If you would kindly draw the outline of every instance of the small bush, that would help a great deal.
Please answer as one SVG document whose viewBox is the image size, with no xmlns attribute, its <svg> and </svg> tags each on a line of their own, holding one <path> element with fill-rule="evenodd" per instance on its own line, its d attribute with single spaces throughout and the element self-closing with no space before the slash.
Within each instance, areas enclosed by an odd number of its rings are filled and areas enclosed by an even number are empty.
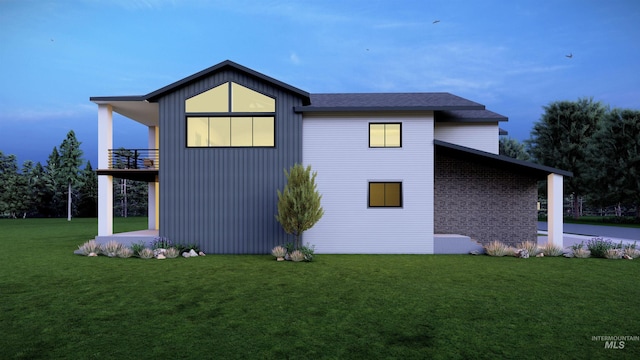
<svg viewBox="0 0 640 360">
<path fill-rule="evenodd" d="M 139 257 L 143 259 L 150 259 L 154 257 L 154 253 L 152 249 L 148 248 L 143 248 L 139 253 Z"/>
<path fill-rule="evenodd" d="M 490 256 L 497 256 L 499 257 L 507 255 L 509 251 L 509 247 L 502 243 L 498 241 L 494 241 L 484 246 L 483 246 L 486 254 Z"/>
<path fill-rule="evenodd" d="M 540 248 L 540 252 L 544 253 L 545 256 L 548 256 L 555 257 L 563 255 L 563 251 L 562 247 L 554 245 L 554 244 L 548 242 L 543 246 Z"/>
<path fill-rule="evenodd" d="M 587 258 L 591 256 L 591 254 L 589 250 L 581 247 L 582 248 L 572 248 L 572 253 L 573 257 L 578 258 Z"/>
<path fill-rule="evenodd" d="M 613 249 L 608 249 L 604 255 L 605 258 L 610 259 L 619 259 L 622 257 L 621 252 L 619 249 L 615 249 L 611 248 Z"/>
<path fill-rule="evenodd" d="M 527 251 L 530 256 L 534 256 L 537 255 L 538 251 L 538 245 L 536 242 L 532 241 L 526 241 L 521 243 L 517 246 L 521 249 L 523 249 L 527 250 Z"/>
<path fill-rule="evenodd" d="M 153 242 L 152 245 L 152 249 L 167 249 L 174 246 L 172 242 L 166 237 L 156 237 Z"/>
<path fill-rule="evenodd" d="M 78 247 L 78 248 L 83 255 L 88 255 L 92 253 L 96 253 L 96 255 L 99 251 L 99 246 L 94 239 L 86 242 L 82 245 Z"/>
<path fill-rule="evenodd" d="M 640 256 L 640 250 L 636 249 L 637 248 L 626 247 L 623 251 L 623 255 L 627 255 L 629 257 L 633 259 L 639 258 Z"/>
<path fill-rule="evenodd" d="M 588 241 L 586 245 L 588 249 L 593 257 L 605 258 L 607 251 L 615 247 L 611 240 L 605 240 L 602 238 L 593 238 Z"/>
<path fill-rule="evenodd" d="M 130 246 L 130 247 L 133 252 L 134 256 L 139 256 L 140 251 L 144 249 L 145 247 L 145 246 L 144 242 L 138 242 L 140 243 L 135 243 Z"/>
<path fill-rule="evenodd" d="M 287 254 L 287 250 L 283 247 L 281 246 L 277 246 L 272 249 L 271 253 L 274 257 L 278 258 L 282 258 L 283 257 Z"/>
<path fill-rule="evenodd" d="M 174 247 L 169 247 L 171 248 L 166 249 L 165 256 L 168 258 L 177 258 L 180 253 L 178 249 Z"/>
<path fill-rule="evenodd" d="M 100 246 L 100 252 L 104 255 L 108 256 L 109 257 L 116 257 L 119 250 L 121 249 L 122 245 L 116 241 L 112 240 Z"/>
<path fill-rule="evenodd" d="M 308 243 L 305 245 L 300 247 L 300 252 L 302 252 L 305 261 L 309 262 L 313 260 L 314 256 L 315 249 L 315 245 L 309 245 Z"/>
<path fill-rule="evenodd" d="M 116 255 L 121 258 L 129 258 L 134 255 L 132 254 L 134 253 L 132 249 L 124 246 L 121 246 L 117 252 Z"/>
<path fill-rule="evenodd" d="M 299 250 L 294 250 L 290 255 L 291 260 L 295 262 L 299 262 L 305 260 L 304 254 Z"/>
</svg>

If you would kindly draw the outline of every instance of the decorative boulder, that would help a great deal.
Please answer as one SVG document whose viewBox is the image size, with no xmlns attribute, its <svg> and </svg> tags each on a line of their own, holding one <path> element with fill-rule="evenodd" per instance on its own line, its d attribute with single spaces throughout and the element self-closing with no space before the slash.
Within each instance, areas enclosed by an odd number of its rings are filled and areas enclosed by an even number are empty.
<svg viewBox="0 0 640 360">
<path fill-rule="evenodd" d="M 200 256 L 204 256 L 207 255 L 203 252 L 201 251 L 197 254 Z"/>
<path fill-rule="evenodd" d="M 92 252 L 87 255 L 90 257 L 95 257 L 99 256 L 94 252 Z"/>
<path fill-rule="evenodd" d="M 529 258 L 529 253 L 527 249 L 520 249 L 516 251 L 516 257 L 523 258 Z"/>
<path fill-rule="evenodd" d="M 541 254 L 536 255 L 536 257 L 544 257 L 544 253 L 539 253 Z"/>
<path fill-rule="evenodd" d="M 183 257 L 188 258 L 191 256 L 189 252 L 183 252 L 182 255 Z"/>
<path fill-rule="evenodd" d="M 198 255 L 192 248 L 189 253 L 189 256 L 192 257 L 197 257 Z"/>
<path fill-rule="evenodd" d="M 166 256 L 164 254 L 160 253 L 156 256 L 156 258 L 161 260 L 162 259 L 166 259 Z"/>
</svg>

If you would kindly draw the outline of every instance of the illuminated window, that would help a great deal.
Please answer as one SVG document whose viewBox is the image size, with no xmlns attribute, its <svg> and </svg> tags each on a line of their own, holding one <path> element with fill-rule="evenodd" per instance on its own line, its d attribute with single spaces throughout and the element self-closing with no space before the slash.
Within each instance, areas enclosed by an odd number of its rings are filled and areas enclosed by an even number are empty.
<svg viewBox="0 0 640 360">
<path fill-rule="evenodd" d="M 402 182 L 369 182 L 369 207 L 402 207 Z"/>
<path fill-rule="evenodd" d="M 235 83 L 228 82 L 194 96 L 185 101 L 185 111 L 187 115 L 187 147 L 275 147 L 275 99 Z"/>
<path fill-rule="evenodd" d="M 369 147 L 401 147 L 401 123 L 369 123 Z"/>
</svg>

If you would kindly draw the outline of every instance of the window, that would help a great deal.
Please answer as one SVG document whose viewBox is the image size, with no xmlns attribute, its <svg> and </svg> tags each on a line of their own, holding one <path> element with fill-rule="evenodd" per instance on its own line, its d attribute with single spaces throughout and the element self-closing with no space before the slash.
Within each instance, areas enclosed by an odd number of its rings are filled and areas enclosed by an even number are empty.
<svg viewBox="0 0 640 360">
<path fill-rule="evenodd" d="M 185 110 L 187 114 L 187 147 L 275 147 L 275 99 L 232 82 L 223 84 L 185 100 Z"/>
<path fill-rule="evenodd" d="M 402 182 L 369 182 L 369 207 L 402 207 Z"/>
<path fill-rule="evenodd" d="M 369 147 L 401 147 L 401 123 L 369 123 Z"/>
</svg>

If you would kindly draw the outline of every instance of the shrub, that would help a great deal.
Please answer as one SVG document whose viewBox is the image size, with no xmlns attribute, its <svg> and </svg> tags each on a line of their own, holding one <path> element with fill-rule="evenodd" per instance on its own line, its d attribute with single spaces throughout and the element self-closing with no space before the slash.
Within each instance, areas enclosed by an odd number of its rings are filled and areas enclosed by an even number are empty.
<svg viewBox="0 0 640 360">
<path fill-rule="evenodd" d="M 602 238 L 593 238 L 586 243 L 587 247 L 593 257 L 605 258 L 608 250 L 614 248 L 614 245 L 611 240 L 605 240 Z"/>
<path fill-rule="evenodd" d="M 130 258 L 133 254 L 134 253 L 132 249 L 124 246 L 121 246 L 118 250 L 116 254 L 118 257 L 123 258 Z"/>
<path fill-rule="evenodd" d="M 640 257 L 640 250 L 639 250 L 634 247 L 625 247 L 623 250 L 623 255 L 627 255 L 629 257 L 633 259 Z"/>
<path fill-rule="evenodd" d="M 82 245 L 77 247 L 83 255 L 88 255 L 92 253 L 96 253 L 96 255 L 99 251 L 99 246 L 96 242 L 95 240 L 91 240 L 86 242 Z"/>
<path fill-rule="evenodd" d="M 180 253 L 180 252 L 177 248 L 173 247 L 169 247 L 171 248 L 166 249 L 165 256 L 168 258 L 177 258 Z"/>
<path fill-rule="evenodd" d="M 304 260 L 309 262 L 313 260 L 314 256 L 315 249 L 315 245 L 309 245 L 308 242 L 305 246 L 301 246 L 300 251 L 304 256 Z"/>
<path fill-rule="evenodd" d="M 272 249 L 271 253 L 274 257 L 278 258 L 282 258 L 287 254 L 287 250 L 283 247 L 281 246 L 277 246 Z"/>
<path fill-rule="evenodd" d="M 563 255 L 563 248 L 561 247 L 548 242 L 543 246 L 539 250 L 546 256 L 556 257 L 559 256 Z"/>
<path fill-rule="evenodd" d="M 486 254 L 490 256 L 498 256 L 498 257 L 507 255 L 509 248 L 504 244 L 498 241 L 495 241 L 483 246 Z"/>
<path fill-rule="evenodd" d="M 528 254 L 531 256 L 535 256 L 538 252 L 538 244 L 534 241 L 526 241 L 521 243 L 517 246 L 521 249 L 523 249 L 527 250 Z"/>
<path fill-rule="evenodd" d="M 174 246 L 172 242 L 166 237 L 156 237 L 153 242 L 152 245 L 152 249 L 167 249 Z"/>
<path fill-rule="evenodd" d="M 608 259 L 620 259 L 621 257 L 621 251 L 618 249 L 610 248 L 612 249 L 609 249 L 605 252 L 604 257 Z"/>
<path fill-rule="evenodd" d="M 154 257 L 154 253 L 152 249 L 148 248 L 143 248 L 139 253 L 139 257 L 143 259 L 150 259 Z"/>
<path fill-rule="evenodd" d="M 145 247 L 145 246 L 144 242 L 138 242 L 140 243 L 135 243 L 130 246 L 132 251 L 133 251 L 134 256 L 139 256 L 140 251 L 144 249 Z"/>
<path fill-rule="evenodd" d="M 122 246 L 121 244 L 114 240 L 112 240 L 100 246 L 100 252 L 105 255 L 109 257 L 116 257 L 118 252 Z"/>
<path fill-rule="evenodd" d="M 289 254 L 292 261 L 297 262 L 299 262 L 305 260 L 304 254 L 299 250 L 296 250 Z"/>
<path fill-rule="evenodd" d="M 590 257 L 591 254 L 589 250 L 581 247 L 582 248 L 572 248 L 572 253 L 573 257 L 578 258 L 586 258 Z"/>
</svg>

